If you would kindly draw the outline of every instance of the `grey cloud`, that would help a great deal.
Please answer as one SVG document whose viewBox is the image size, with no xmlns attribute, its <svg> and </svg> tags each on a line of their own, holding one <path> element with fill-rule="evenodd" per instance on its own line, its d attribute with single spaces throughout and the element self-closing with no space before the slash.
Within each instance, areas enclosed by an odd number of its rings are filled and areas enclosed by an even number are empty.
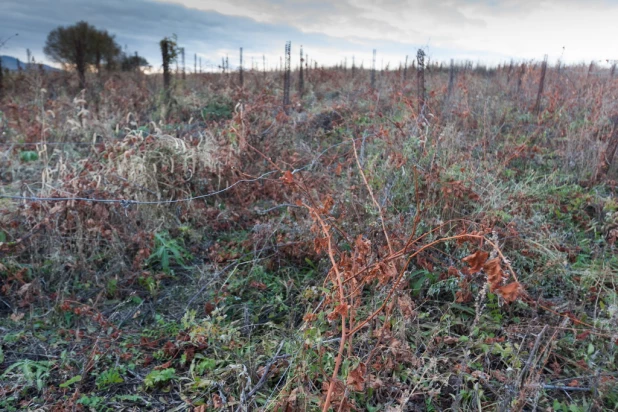
<svg viewBox="0 0 618 412">
<path fill-rule="evenodd" d="M 230 65 L 234 65 L 237 60 L 237 49 L 242 46 L 248 55 L 259 56 L 263 53 L 274 57 L 282 54 L 285 41 L 292 40 L 294 51 L 302 43 L 311 57 L 321 59 L 318 52 L 366 55 L 375 47 L 380 55 L 398 56 L 413 55 L 421 44 L 442 46 L 450 43 L 448 37 L 435 37 L 415 31 L 414 19 L 404 25 L 395 18 L 408 19 L 409 13 L 414 13 L 414 7 L 425 7 L 437 16 L 442 16 L 442 23 L 455 27 L 455 21 L 465 24 L 482 24 L 474 19 L 466 19 L 460 10 L 466 2 L 462 0 L 380 0 L 302 1 L 280 0 L 227 0 L 245 12 L 268 17 L 269 23 L 259 22 L 252 18 L 222 14 L 211 10 L 199 10 L 170 2 L 143 0 L 108 0 L 104 1 L 72 0 L 0 0 L 0 39 L 19 31 L 19 37 L 11 40 L 0 53 L 25 59 L 25 48 L 31 49 L 38 61 L 45 60 L 42 51 L 47 34 L 58 25 L 67 25 L 84 20 L 115 35 L 120 45 L 127 45 L 129 52 L 137 51 L 156 67 L 160 66 L 159 42 L 163 37 L 177 34 L 180 45 L 186 48 L 189 63 L 194 52 L 216 64 L 220 61 L 219 51 L 230 51 Z M 474 55 L 480 58 L 503 58 L 497 55 L 473 50 L 434 48 L 429 50 L 435 59 Z M 354 37 L 334 37 L 320 33 L 333 32 L 345 25 L 355 27 Z M 377 13 L 373 9 L 376 5 L 389 13 Z M 189 4 L 195 0 L 175 0 Z M 210 0 L 209 4 L 216 5 L 218 0 Z M 363 36 L 364 29 L 372 35 Z"/>
<path fill-rule="evenodd" d="M 41 0 L 18 1 L 14 0 L 3 0 L 0 4 L 0 39 L 15 31 L 20 36 L 10 41 L 2 52 L 6 54 L 25 54 L 25 49 L 30 47 L 39 61 L 44 57 L 42 51 L 47 34 L 58 25 L 68 25 L 80 20 L 84 20 L 115 35 L 119 44 L 128 46 L 129 51 L 137 50 L 155 66 L 160 61 L 158 43 L 163 37 L 177 34 L 180 45 L 185 47 L 188 54 L 199 53 L 211 57 L 213 62 L 217 62 L 216 50 L 227 49 L 236 50 L 242 45 L 248 53 L 269 53 L 283 49 L 285 40 L 292 40 L 295 44 L 303 43 L 309 47 L 315 45 L 344 49 L 351 47 L 349 42 L 319 34 L 305 34 L 297 29 L 284 25 L 259 23 L 249 18 L 224 15 L 213 11 L 200 11 L 179 5 L 141 0 L 114 0 L 102 2 L 94 2 L 82 0 L 56 0 L 52 2 Z"/>
</svg>

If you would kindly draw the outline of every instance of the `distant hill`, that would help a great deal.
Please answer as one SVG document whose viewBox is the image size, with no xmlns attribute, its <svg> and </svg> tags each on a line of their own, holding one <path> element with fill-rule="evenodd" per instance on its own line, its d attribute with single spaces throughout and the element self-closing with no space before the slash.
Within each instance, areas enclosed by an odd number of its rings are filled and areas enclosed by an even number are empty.
<svg viewBox="0 0 618 412">
<path fill-rule="evenodd" d="M 16 58 L 9 56 L 4 55 L 0 56 L 0 60 L 2 60 L 2 67 L 11 71 L 17 71 L 20 65 L 22 69 L 26 69 L 26 62 L 20 60 Z M 61 70 L 44 64 L 43 63 L 43 67 L 45 71 L 59 71 Z M 38 63 L 37 66 L 38 68 Z"/>
</svg>

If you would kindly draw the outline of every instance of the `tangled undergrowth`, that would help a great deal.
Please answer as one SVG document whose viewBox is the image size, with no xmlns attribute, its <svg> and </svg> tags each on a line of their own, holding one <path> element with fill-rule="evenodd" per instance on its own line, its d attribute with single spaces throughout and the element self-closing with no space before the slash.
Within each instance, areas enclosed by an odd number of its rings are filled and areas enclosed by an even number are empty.
<svg viewBox="0 0 618 412">
<path fill-rule="evenodd" d="M 426 108 L 419 110 L 416 83 L 402 81 L 401 72 L 382 72 L 374 89 L 369 89 L 368 73 L 322 69 L 309 72 L 305 92 L 288 111 L 282 110 L 278 73 L 249 73 L 241 89 L 230 74 L 200 75 L 177 81 L 172 102 L 161 97 L 159 77 L 130 74 L 92 79 L 92 90 L 78 91 L 64 73 L 25 72 L 13 75 L 0 111 L 0 410 L 206 410 L 341 411 L 543 410 L 564 411 L 613 410 L 618 407 L 617 360 L 618 327 L 617 274 L 618 205 L 613 160 L 618 133 L 617 80 L 576 67 L 550 70 L 539 114 L 533 110 L 540 69 L 530 64 L 517 80 L 509 67 L 489 71 L 462 68 L 453 87 L 448 87 L 449 73 L 435 69 L 427 73 Z"/>
</svg>

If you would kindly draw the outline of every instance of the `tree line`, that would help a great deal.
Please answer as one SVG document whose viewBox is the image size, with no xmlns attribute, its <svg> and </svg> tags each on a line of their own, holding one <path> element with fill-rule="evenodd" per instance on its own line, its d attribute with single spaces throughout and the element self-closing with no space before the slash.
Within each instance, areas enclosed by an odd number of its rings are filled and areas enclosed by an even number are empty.
<svg viewBox="0 0 618 412">
<path fill-rule="evenodd" d="M 45 55 L 52 60 L 61 64 L 73 66 L 77 71 L 80 83 L 80 87 L 84 88 L 86 81 L 86 71 L 95 70 L 99 75 L 103 69 L 110 71 L 118 70 L 127 71 L 133 71 L 148 66 L 148 61 L 137 54 L 130 55 L 123 51 L 116 41 L 114 36 L 104 30 L 100 30 L 83 20 L 73 25 L 57 27 L 48 34 L 44 49 Z"/>
</svg>

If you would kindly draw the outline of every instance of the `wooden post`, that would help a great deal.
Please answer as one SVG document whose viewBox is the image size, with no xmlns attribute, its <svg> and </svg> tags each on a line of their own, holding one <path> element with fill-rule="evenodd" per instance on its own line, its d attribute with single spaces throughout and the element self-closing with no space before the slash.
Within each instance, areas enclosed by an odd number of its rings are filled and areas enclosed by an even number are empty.
<svg viewBox="0 0 618 412">
<path fill-rule="evenodd" d="M 614 115 L 611 119 L 613 128 L 612 132 L 608 140 L 608 144 L 605 150 L 601 153 L 598 166 L 595 180 L 598 182 L 602 180 L 607 174 L 613 162 L 616 152 L 618 148 L 618 115 Z"/>
<path fill-rule="evenodd" d="M 540 113 L 541 103 L 541 99 L 544 88 L 544 85 L 547 67 L 547 61 L 548 57 L 546 54 L 542 63 L 541 69 L 541 73 L 539 83 L 539 87 L 537 95 L 536 103 L 535 104 L 534 111 L 537 115 Z"/>
<path fill-rule="evenodd" d="M 240 47 L 240 57 L 239 76 L 239 82 L 241 89 L 243 86 L 244 81 L 243 74 L 243 49 L 244 48 Z"/>
<path fill-rule="evenodd" d="M 424 50 L 419 49 L 417 53 L 417 88 L 418 110 L 418 114 L 421 119 L 424 117 L 425 105 L 425 54 Z"/>
<path fill-rule="evenodd" d="M 285 58 L 284 81 L 283 102 L 284 110 L 287 114 L 289 109 L 290 103 L 290 97 L 291 75 L 291 41 L 287 41 L 285 47 Z"/>
<path fill-rule="evenodd" d="M 375 68 L 376 60 L 376 49 L 373 49 L 372 69 L 371 70 L 371 88 L 374 89 L 375 89 L 376 76 L 376 66 Z"/>
</svg>

